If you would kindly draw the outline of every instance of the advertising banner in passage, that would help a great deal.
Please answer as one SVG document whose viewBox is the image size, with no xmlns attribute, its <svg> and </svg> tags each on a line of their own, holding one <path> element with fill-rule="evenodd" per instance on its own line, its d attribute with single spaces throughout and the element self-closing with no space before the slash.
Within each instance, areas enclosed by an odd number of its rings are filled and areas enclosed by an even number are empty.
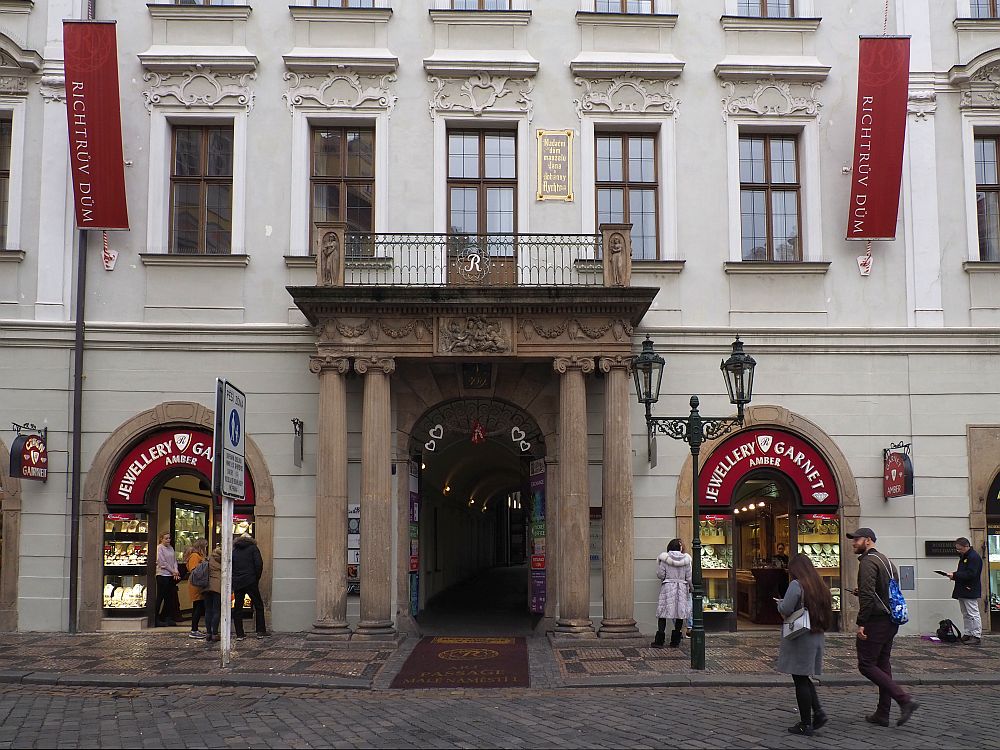
<svg viewBox="0 0 1000 750">
<path fill-rule="evenodd" d="M 860 41 L 856 129 L 853 156 L 852 183 L 846 240 L 894 240 L 898 212 L 907 111 L 909 72 L 909 37 L 862 37 Z"/>
<path fill-rule="evenodd" d="M 120 108 L 116 27 L 114 22 L 64 21 L 63 35 L 66 98 L 71 166 L 77 228 L 92 230 L 125 230 L 129 228 L 127 210 Z"/>
</svg>

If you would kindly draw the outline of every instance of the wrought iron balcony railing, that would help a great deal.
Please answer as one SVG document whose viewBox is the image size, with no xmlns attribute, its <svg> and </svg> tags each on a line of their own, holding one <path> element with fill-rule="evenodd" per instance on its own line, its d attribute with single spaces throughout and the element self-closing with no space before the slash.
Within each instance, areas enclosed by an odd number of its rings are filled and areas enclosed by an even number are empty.
<svg viewBox="0 0 1000 750">
<path fill-rule="evenodd" d="M 511 234 L 477 235 L 346 233 L 346 239 L 345 286 L 464 286 L 485 287 L 595 285 L 603 285 L 602 235 Z"/>
</svg>

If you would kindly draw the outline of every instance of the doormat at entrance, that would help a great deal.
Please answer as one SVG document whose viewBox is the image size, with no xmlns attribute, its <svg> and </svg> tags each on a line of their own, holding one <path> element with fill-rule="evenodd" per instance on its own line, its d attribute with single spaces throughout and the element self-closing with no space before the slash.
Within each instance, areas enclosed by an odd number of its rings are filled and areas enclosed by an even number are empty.
<svg viewBox="0 0 1000 750">
<path fill-rule="evenodd" d="M 405 689 L 424 688 L 503 688 L 529 686 L 529 667 L 527 645 L 524 638 L 504 637 L 424 637 L 416 646 L 391 684 L 391 688 Z"/>
</svg>

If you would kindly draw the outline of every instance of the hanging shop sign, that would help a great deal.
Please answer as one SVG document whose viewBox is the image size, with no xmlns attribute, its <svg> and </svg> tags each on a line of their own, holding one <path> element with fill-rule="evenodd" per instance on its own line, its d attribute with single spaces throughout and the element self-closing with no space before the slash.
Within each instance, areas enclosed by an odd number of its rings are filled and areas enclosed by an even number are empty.
<svg viewBox="0 0 1000 750">
<path fill-rule="evenodd" d="M 910 38 L 881 36 L 860 38 L 856 128 L 853 156 L 852 182 L 846 240 L 890 240 L 895 239 L 901 181 L 908 98 Z"/>
<path fill-rule="evenodd" d="M 742 479 L 753 470 L 767 469 L 782 473 L 796 486 L 803 507 L 835 507 L 839 505 L 839 496 L 833 471 L 815 447 L 797 435 L 782 430 L 763 428 L 740 432 L 721 443 L 704 462 L 699 473 L 699 503 L 701 507 L 725 507 L 730 505 L 734 491 Z"/>
<path fill-rule="evenodd" d="M 161 473 L 184 471 L 195 473 L 208 481 L 212 475 L 213 449 L 213 435 L 211 431 L 200 428 L 174 428 L 153 433 L 138 443 L 121 459 L 111 476 L 106 501 L 109 506 L 132 505 L 144 505 L 149 487 Z M 254 487 L 248 468 L 244 468 L 245 474 L 245 498 L 236 502 L 237 506 L 255 505 Z"/>
<path fill-rule="evenodd" d="M 884 464 L 883 493 L 885 499 L 913 495 L 913 468 L 909 453 L 909 446 L 895 446 L 891 448 L 905 448 L 905 451 L 898 451 L 887 449 L 883 451 Z"/>
<path fill-rule="evenodd" d="M 66 102 L 76 221 L 78 229 L 128 229 L 119 92 L 118 61 L 115 23 L 106 21 L 64 21 L 63 32 Z"/>
<path fill-rule="evenodd" d="M 45 482 L 47 481 L 49 462 L 45 435 L 19 435 L 13 442 L 10 457 L 10 476 L 15 478 Z"/>
<path fill-rule="evenodd" d="M 536 201 L 559 200 L 570 202 L 574 201 L 572 164 L 573 154 L 573 130 L 537 130 L 537 168 Z"/>
</svg>

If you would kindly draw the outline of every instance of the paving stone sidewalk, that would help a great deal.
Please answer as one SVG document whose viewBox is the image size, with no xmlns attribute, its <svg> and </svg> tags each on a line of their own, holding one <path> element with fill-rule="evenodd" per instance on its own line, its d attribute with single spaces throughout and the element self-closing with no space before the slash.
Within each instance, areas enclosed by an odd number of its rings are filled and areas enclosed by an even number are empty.
<svg viewBox="0 0 1000 750">
<path fill-rule="evenodd" d="M 302 633 L 276 634 L 262 641 L 252 637 L 236 643 L 232 663 L 223 670 L 217 650 L 207 650 L 204 640 L 191 639 L 183 632 L 68 634 L 38 633 L 0 634 L 0 683 L 139 686 L 192 685 L 224 685 L 385 690 L 419 639 L 411 636 L 396 643 L 335 643 L 312 640 Z M 633 641 L 565 640 L 537 637 L 528 639 L 531 688 L 685 685 L 774 685 L 788 680 L 770 669 L 777 649 L 777 634 L 767 633 L 708 634 L 707 670 L 690 670 L 689 640 L 678 649 L 649 649 L 649 637 Z M 913 636 L 897 638 L 893 658 L 894 672 L 904 682 L 932 684 L 975 683 L 1000 684 L 1000 638 L 987 637 L 979 647 L 934 643 Z M 865 682 L 856 671 L 853 638 L 849 635 L 828 636 L 823 683 L 845 685 Z"/>
</svg>

